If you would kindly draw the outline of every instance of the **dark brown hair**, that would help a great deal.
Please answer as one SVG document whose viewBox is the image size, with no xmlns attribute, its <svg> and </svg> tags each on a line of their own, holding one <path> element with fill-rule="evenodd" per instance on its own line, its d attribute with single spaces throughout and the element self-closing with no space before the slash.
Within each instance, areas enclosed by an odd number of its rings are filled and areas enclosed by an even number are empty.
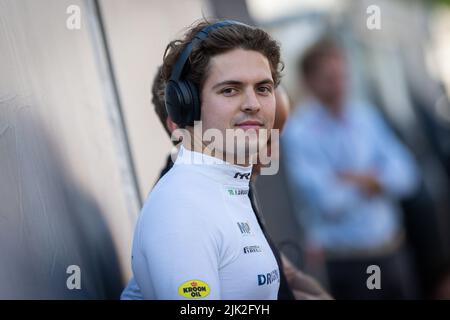
<svg viewBox="0 0 450 320">
<path fill-rule="evenodd" d="M 161 72 L 162 70 L 162 66 L 159 66 L 153 80 L 151 91 L 152 93 L 152 102 L 154 106 L 155 113 L 156 113 L 161 123 L 169 136 L 172 135 L 167 127 L 166 122 L 168 115 L 165 104 L 165 91 L 164 93 L 165 85 L 162 76 Z"/>
<path fill-rule="evenodd" d="M 270 66 L 273 80 L 276 86 L 280 83 L 280 73 L 283 68 L 283 64 L 280 59 L 280 48 L 278 43 L 270 37 L 270 35 L 261 29 L 244 25 L 237 24 L 233 24 L 216 29 L 211 31 L 206 38 L 194 47 L 189 57 L 190 70 L 185 77 L 189 80 L 196 84 L 200 91 L 207 77 L 209 64 L 211 57 L 239 48 L 256 51 L 262 54 L 268 59 Z M 168 81 L 171 74 L 172 68 L 181 52 L 200 30 L 216 22 L 210 22 L 205 20 L 201 20 L 189 28 L 185 34 L 183 40 L 175 40 L 169 43 L 164 54 L 162 73 L 163 81 Z"/>
</svg>

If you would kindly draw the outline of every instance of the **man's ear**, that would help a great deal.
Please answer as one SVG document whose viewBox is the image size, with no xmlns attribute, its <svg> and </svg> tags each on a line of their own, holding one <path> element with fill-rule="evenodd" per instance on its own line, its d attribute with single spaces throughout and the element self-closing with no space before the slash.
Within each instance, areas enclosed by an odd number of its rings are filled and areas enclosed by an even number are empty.
<svg viewBox="0 0 450 320">
<path fill-rule="evenodd" d="M 166 126 L 171 134 L 174 130 L 178 129 L 178 125 L 174 122 L 172 120 L 170 116 L 169 115 L 166 119 Z"/>
</svg>

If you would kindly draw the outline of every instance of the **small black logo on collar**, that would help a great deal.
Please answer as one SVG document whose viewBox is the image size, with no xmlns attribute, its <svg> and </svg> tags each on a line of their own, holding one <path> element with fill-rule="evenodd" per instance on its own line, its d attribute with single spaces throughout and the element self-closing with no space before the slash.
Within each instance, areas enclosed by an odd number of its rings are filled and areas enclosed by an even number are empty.
<svg viewBox="0 0 450 320">
<path fill-rule="evenodd" d="M 236 178 L 237 180 L 238 176 L 241 180 L 245 178 L 247 180 L 249 180 L 250 176 L 251 173 L 244 173 L 236 172 L 234 176 L 234 178 Z"/>
</svg>

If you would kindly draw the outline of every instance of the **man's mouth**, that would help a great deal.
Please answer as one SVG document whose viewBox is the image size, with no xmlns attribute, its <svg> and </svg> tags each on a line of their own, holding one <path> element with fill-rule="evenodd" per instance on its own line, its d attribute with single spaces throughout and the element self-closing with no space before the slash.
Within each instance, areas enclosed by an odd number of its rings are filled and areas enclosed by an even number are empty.
<svg viewBox="0 0 450 320">
<path fill-rule="evenodd" d="M 235 127 L 242 129 L 245 131 L 251 129 L 253 129 L 257 131 L 261 128 L 265 127 L 264 126 L 262 122 L 257 120 L 246 120 L 235 125 Z"/>
</svg>

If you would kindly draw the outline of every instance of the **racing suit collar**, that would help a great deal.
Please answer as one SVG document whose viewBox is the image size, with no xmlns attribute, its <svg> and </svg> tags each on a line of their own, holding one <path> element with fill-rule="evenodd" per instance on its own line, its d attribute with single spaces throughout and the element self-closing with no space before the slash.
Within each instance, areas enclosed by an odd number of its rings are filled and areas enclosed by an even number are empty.
<svg viewBox="0 0 450 320">
<path fill-rule="evenodd" d="M 187 165 L 191 166 L 193 170 L 197 170 L 201 173 L 206 175 L 221 183 L 229 185 L 239 185 L 248 186 L 251 178 L 252 169 L 252 165 L 248 166 L 241 166 L 233 164 L 212 156 L 198 152 L 189 150 L 182 146 L 181 146 L 176 160 L 175 165 Z"/>
</svg>

